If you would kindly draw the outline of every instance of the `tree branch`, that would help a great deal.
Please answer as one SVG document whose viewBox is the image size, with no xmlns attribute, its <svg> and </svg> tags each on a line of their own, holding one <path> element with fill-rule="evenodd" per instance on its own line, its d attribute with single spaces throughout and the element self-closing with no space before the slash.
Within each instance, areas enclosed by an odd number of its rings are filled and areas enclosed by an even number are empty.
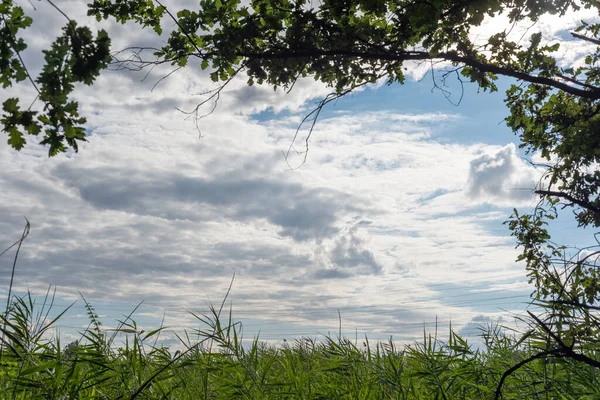
<svg viewBox="0 0 600 400">
<path fill-rule="evenodd" d="M 527 364 L 537 359 L 545 357 L 549 355 L 555 355 L 559 356 L 561 354 L 556 350 L 552 350 L 548 351 L 542 351 L 516 364 L 504 372 L 500 380 L 496 389 L 494 398 L 496 400 L 500 399 L 501 395 L 502 387 L 505 381 L 509 376 L 522 367 Z"/>
<path fill-rule="evenodd" d="M 570 306 L 587 309 L 587 310 L 600 311 L 600 307 L 595 306 L 581 303 L 581 302 L 562 300 L 553 300 L 549 301 L 550 304 L 565 305 Z"/>
<path fill-rule="evenodd" d="M 558 77 L 574 84 L 589 88 L 589 89 L 594 90 L 598 89 L 595 86 L 587 84 L 588 83 L 581 82 L 571 77 L 566 76 L 562 74 L 560 74 L 556 76 Z"/>
<path fill-rule="evenodd" d="M 407 61 L 412 60 L 431 60 L 438 59 L 466 65 L 481 71 L 515 78 L 523 81 L 552 87 L 573 95 L 594 100 L 600 99 L 600 88 L 586 89 L 581 89 L 555 79 L 540 76 L 532 75 L 506 67 L 482 62 L 474 58 L 461 55 L 453 51 L 432 54 L 426 51 L 403 51 L 394 53 L 376 52 L 366 52 L 347 50 L 295 49 L 275 52 L 252 53 L 248 52 L 239 52 L 235 55 L 251 59 L 278 59 L 313 58 L 328 56 L 359 58 L 367 60 Z"/>
<path fill-rule="evenodd" d="M 567 193 L 555 191 L 543 190 L 536 190 L 535 193 L 539 195 L 546 196 L 550 196 L 559 197 L 567 200 L 573 203 L 578 205 L 583 208 L 593 212 L 594 213 L 600 215 L 600 208 L 593 205 L 588 202 L 577 199 Z"/>
<path fill-rule="evenodd" d="M 571 32 L 571 35 L 576 38 L 580 39 L 596 44 L 596 45 L 600 45 L 600 40 L 588 37 L 574 32 Z"/>
<path fill-rule="evenodd" d="M 575 360 L 596 368 L 600 368 L 600 362 L 585 355 L 580 353 L 577 353 L 573 350 L 574 342 L 572 346 L 567 346 L 549 327 L 530 311 L 526 311 L 539 325 L 554 341 L 558 344 L 559 348 L 554 350 L 562 356 L 568 358 Z"/>
</svg>

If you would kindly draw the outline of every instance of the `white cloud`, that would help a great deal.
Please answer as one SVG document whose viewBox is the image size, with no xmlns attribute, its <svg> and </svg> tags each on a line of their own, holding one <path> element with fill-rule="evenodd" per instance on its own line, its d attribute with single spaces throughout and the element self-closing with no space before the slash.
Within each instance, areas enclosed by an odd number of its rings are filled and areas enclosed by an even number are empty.
<svg viewBox="0 0 600 400">
<path fill-rule="evenodd" d="M 93 302 L 148 302 L 149 314 L 158 318 L 166 310 L 174 326 L 191 326 L 190 318 L 181 311 L 220 300 L 234 272 L 236 280 L 232 294 L 233 308 L 259 326 L 267 320 L 292 324 L 287 328 L 302 332 L 337 324 L 335 308 L 341 308 L 345 323 L 388 333 L 404 325 L 408 332 L 420 332 L 423 322 L 432 323 L 441 309 L 457 323 L 468 323 L 480 302 L 469 295 L 451 300 L 445 296 L 454 289 L 436 286 L 514 279 L 523 269 L 514 265 L 515 249 L 507 235 L 494 233 L 492 227 L 506 217 L 503 209 L 478 209 L 482 200 L 499 207 L 524 201 L 508 189 L 526 183 L 532 173 L 518 158 L 512 144 L 504 148 L 436 142 L 436 130 L 453 129 L 462 116 L 453 114 L 409 114 L 387 111 L 373 113 L 339 112 L 316 125 L 306 165 L 291 172 L 283 157 L 309 99 L 324 95 L 328 89 L 310 80 L 300 80 L 290 95 L 264 87 L 247 88 L 242 76 L 231 84 L 215 113 L 201 122 L 204 139 L 199 139 L 193 125 L 173 108 L 190 109 L 200 98 L 194 94 L 212 87 L 205 73 L 194 67 L 173 75 L 151 93 L 152 86 L 166 71 L 155 71 L 141 84 L 142 74 L 112 72 L 104 74 L 93 88 L 82 87 L 77 90 L 92 135 L 78 154 L 68 153 L 48 160 L 44 150 L 31 144 L 19 153 L 0 147 L 0 213 L 0 243 L 11 243 L 22 229 L 23 214 L 32 221 L 32 233 L 21 253 L 16 279 L 17 289 L 42 291 L 50 284 L 57 284 L 62 298 L 76 298 L 78 289 Z M 270 108 L 297 114 L 261 122 L 252 119 L 252 114 Z M 139 29 L 119 26 L 118 47 L 131 39 L 147 40 L 131 34 Z M 505 304 L 500 295 L 489 299 L 491 305 Z M 305 130 L 298 139 L 300 150 Z M 5 274 L 0 283 L 7 287 Z"/>
<path fill-rule="evenodd" d="M 501 148 L 489 149 L 472 160 L 470 164 L 467 186 L 467 194 L 475 199 L 502 205 L 512 206 L 524 204 L 529 205 L 534 199 L 533 191 L 542 176 L 534 167 L 528 165 L 519 157 L 513 143 Z"/>
<path fill-rule="evenodd" d="M 450 202 L 448 195 L 461 192 L 469 176 L 469 163 L 483 147 L 436 143 L 428 133 L 440 124 L 452 124 L 456 117 L 439 115 L 421 116 L 381 113 L 334 117 L 320 121 L 307 164 L 298 171 L 289 171 L 280 152 L 288 146 L 293 126 L 283 120 L 263 125 L 240 116 L 210 117 L 204 125 L 207 136 L 200 140 L 183 120 L 162 114 L 140 116 L 109 110 L 92 117 L 94 132 L 79 154 L 68 154 L 49 159 L 38 149 L 18 153 L 2 148 L 0 160 L 2 186 L 6 188 L 1 198 L 3 242 L 9 242 L 20 231 L 24 214 L 32 221 L 32 233 L 21 254 L 16 283 L 19 289 L 43 290 L 50 282 L 58 285 L 61 296 L 76 296 L 76 288 L 93 300 L 136 302 L 143 299 L 156 306 L 169 307 L 170 312 L 220 298 L 234 271 L 237 276 L 232 298 L 241 311 L 266 318 L 264 310 L 336 306 L 329 298 L 347 294 L 350 304 L 397 304 L 409 301 L 416 290 L 432 302 L 438 292 L 426 290 L 429 285 L 466 279 L 483 279 L 491 274 L 514 274 L 522 270 L 513 264 L 515 253 L 510 239 L 487 232 L 487 225 L 502 219 L 503 213 L 480 213 L 469 202 Z M 347 324 L 388 321 L 380 327 L 390 330 L 399 319 L 356 315 Z M 416 321 L 431 320 L 436 316 L 420 312 L 399 318 Z M 331 321 L 332 313 L 324 313 L 318 323 Z M 336 270 L 336 278 L 322 275 Z"/>
<path fill-rule="evenodd" d="M 476 292 L 480 293 L 501 291 L 507 293 L 518 291 L 533 291 L 532 285 L 525 280 L 515 280 L 515 281 L 499 284 L 492 284 L 485 288 L 473 289 L 472 292 Z"/>
</svg>

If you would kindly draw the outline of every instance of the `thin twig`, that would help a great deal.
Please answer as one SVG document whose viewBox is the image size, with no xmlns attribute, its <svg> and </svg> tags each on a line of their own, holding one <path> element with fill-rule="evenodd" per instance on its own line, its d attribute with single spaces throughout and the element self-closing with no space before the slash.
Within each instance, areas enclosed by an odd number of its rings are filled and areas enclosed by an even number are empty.
<svg viewBox="0 0 600 400">
<path fill-rule="evenodd" d="M 199 133 L 199 136 L 202 137 L 202 133 L 199 127 L 198 121 L 210 115 L 215 111 L 219 101 L 221 93 L 230 82 L 245 68 L 246 64 L 244 62 L 228 78 L 225 82 L 215 89 L 210 90 L 203 93 L 200 95 L 207 94 L 211 94 L 209 97 L 197 104 L 193 110 L 189 111 L 185 111 L 177 107 L 176 106 L 176 110 L 184 114 L 189 116 L 185 119 L 194 118 L 196 129 Z M 211 110 L 205 114 L 199 115 L 200 108 L 213 99 L 213 106 Z"/>
<path fill-rule="evenodd" d="M 322 110 L 326 105 L 339 99 L 355 91 L 355 90 L 372 82 L 366 81 L 346 89 L 339 93 L 330 93 L 317 103 L 317 106 L 307 114 L 305 116 L 297 127 L 291 142 L 287 150 L 283 153 L 286 163 L 291 170 L 296 170 L 305 164 L 307 160 L 310 139 L 314 130 L 316 124 Z M 305 145 L 305 149 L 302 151 L 295 150 L 294 146 L 299 135 L 301 128 L 307 121 L 311 121 L 310 127 L 307 135 L 304 141 Z M 292 167 L 289 162 L 289 158 L 292 152 L 293 151 L 298 155 L 303 155 L 303 159 L 299 165 L 295 167 Z M 386 71 L 377 76 L 376 80 L 380 79 L 388 75 Z"/>
<path fill-rule="evenodd" d="M 184 34 L 192 45 L 196 50 L 198 53 L 202 53 L 202 52 L 196 43 L 191 37 L 189 33 L 185 30 L 184 30 L 182 26 L 172 13 L 169 11 L 167 7 L 162 4 L 159 0 L 153 0 L 157 3 L 162 7 L 169 16 L 175 23 Z"/>
<path fill-rule="evenodd" d="M 565 80 L 577 85 L 578 85 L 594 90 L 595 88 L 594 86 L 583 82 L 581 82 L 571 77 L 566 76 L 562 74 L 559 74 L 558 77 Z"/>
<path fill-rule="evenodd" d="M 72 21 L 66 14 L 66 13 L 61 10 L 58 6 L 56 6 L 52 0 L 47 0 L 49 4 L 53 7 L 61 14 L 70 22 Z"/>
<path fill-rule="evenodd" d="M 4 14 L 2 14 L 2 19 L 11 37 L 11 41 L 13 42 L 13 50 L 17 56 L 23 69 L 32 85 L 38 94 L 38 95 L 42 95 L 40 91 L 28 70 L 24 62 L 20 53 L 17 49 L 16 43 L 17 43 L 16 39 L 12 33 L 11 29 L 8 25 L 8 22 Z"/>
<path fill-rule="evenodd" d="M 166 75 L 162 77 L 155 83 L 151 89 L 151 92 L 164 80 L 171 76 L 173 74 L 181 69 L 182 68 L 181 66 L 173 70 Z"/>
</svg>

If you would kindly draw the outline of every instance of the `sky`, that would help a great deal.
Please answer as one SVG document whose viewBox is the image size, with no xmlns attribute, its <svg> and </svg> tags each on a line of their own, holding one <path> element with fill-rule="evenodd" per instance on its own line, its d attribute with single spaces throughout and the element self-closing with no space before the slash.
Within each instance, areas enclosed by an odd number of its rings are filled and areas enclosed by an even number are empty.
<svg viewBox="0 0 600 400">
<path fill-rule="evenodd" d="M 410 341 L 429 331 L 453 329 L 475 342 L 482 326 L 496 323 L 515 326 L 515 317 L 525 312 L 532 288 L 527 282 L 524 265 L 515 262 L 518 252 L 505 224 L 514 207 L 527 211 L 537 204 L 531 190 L 542 174 L 526 161 L 537 156 L 518 149 L 518 138 L 502 123 L 507 114 L 502 92 L 513 82 L 502 78 L 499 93 L 482 93 L 466 82 L 460 105 L 461 84 L 449 80 L 450 100 L 433 87 L 440 75 L 413 64 L 405 86 L 372 85 L 327 107 L 315 127 L 306 159 L 292 151 L 289 159 L 284 158 L 300 121 L 330 89 L 310 79 L 300 80 L 289 94 L 260 86 L 248 87 L 240 77 L 225 90 L 214 112 L 198 124 L 175 109 L 190 110 L 204 98 L 200 94 L 215 87 L 196 62 L 163 80 L 170 68 L 157 68 L 149 72 L 105 71 L 93 87 L 78 87 L 75 94 L 88 121 L 89 142 L 81 145 L 79 153 L 70 152 L 51 158 L 33 139 L 20 153 L 0 145 L 0 247 L 6 248 L 20 237 L 26 216 L 32 229 L 20 252 L 15 277 L 17 295 L 29 291 L 42 297 L 48 288 L 56 289 L 55 312 L 76 301 L 52 332 L 72 339 L 88 325 L 82 296 L 93 305 L 108 329 L 142 302 L 133 317 L 147 331 L 162 324 L 173 332 L 200 327 L 190 312 L 207 313 L 210 304 L 220 305 L 235 274 L 227 305 L 244 325 L 244 335 L 276 343 L 301 336 L 320 337 L 342 331 L 346 336 Z M 30 47 L 23 56 L 31 71 L 40 71 L 42 49 L 47 48 L 65 20 L 44 2 L 21 4 L 34 19 L 34 25 L 24 35 Z M 545 18 L 527 32 L 541 31 L 548 42 L 561 42 L 560 59 L 567 64 L 579 59 L 588 45 L 572 41 L 566 33 L 581 19 L 595 17 L 585 10 L 562 18 Z M 79 1 L 66 1 L 61 6 L 69 16 L 94 27 L 106 28 L 113 39 L 113 48 L 161 43 L 153 32 L 111 22 L 97 22 L 86 17 Z M 553 227 L 555 237 L 566 244 L 579 245 L 589 242 L 591 232 L 581 232 L 568 217 Z M 6 298 L 14 252 L 0 256 L 0 294 Z M 34 99 L 33 90 L 25 84 L 0 92 L 0 101 L 11 96 Z M 506 27 L 502 18 L 495 18 L 472 34 L 483 37 Z M 294 148 L 300 152 L 307 130 L 302 128 Z M 163 344 L 177 346 L 175 335 L 164 334 Z M 193 1 L 169 4 L 172 9 L 195 5 Z"/>
</svg>

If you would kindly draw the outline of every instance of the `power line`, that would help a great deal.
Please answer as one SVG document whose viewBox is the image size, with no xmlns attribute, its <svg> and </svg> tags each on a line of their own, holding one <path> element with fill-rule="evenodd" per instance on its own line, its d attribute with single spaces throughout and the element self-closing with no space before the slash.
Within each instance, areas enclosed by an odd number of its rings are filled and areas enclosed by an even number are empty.
<svg viewBox="0 0 600 400">
<path fill-rule="evenodd" d="M 255 328 L 259 329 L 269 326 L 278 326 L 281 328 L 272 329 L 268 332 L 275 331 L 288 331 L 305 330 L 311 321 L 304 319 L 300 320 L 297 319 L 293 320 L 284 320 L 276 322 L 270 322 L 251 324 L 245 324 L 241 320 L 243 329 L 250 328 Z M 505 296 L 495 298 L 477 301 L 465 301 L 454 304 L 449 304 L 448 306 L 468 305 L 485 303 L 486 304 L 500 300 L 521 298 L 524 296 Z M 379 315 L 394 314 L 408 311 L 417 310 L 432 309 L 439 308 L 439 306 L 425 306 L 421 307 L 414 307 L 409 310 L 380 310 L 370 312 L 370 315 L 374 314 Z M 413 323 L 405 323 L 399 322 L 386 325 L 391 326 L 402 326 L 421 325 L 423 322 Z M 195 329 L 193 326 L 167 326 L 168 329 Z M 356 316 L 362 314 L 362 312 L 358 311 L 356 312 L 343 314 L 342 318 L 349 315 L 348 314 Z M 297 326 L 282 327 L 282 325 L 301 325 Z M 372 329 L 369 324 L 364 327 L 366 328 Z M 315 329 L 321 329 L 317 323 Z M 380 325 L 375 325 L 372 327 L 376 328 Z M 329 326 L 334 327 L 335 323 Z M 234 319 L 235 321 L 239 321 L 239 319 Z M 450 318 L 448 322 L 453 321 Z M 461 319 L 453 319 L 456 321 Z"/>
<path fill-rule="evenodd" d="M 444 297 L 440 299 L 425 298 L 396 303 L 395 305 L 389 305 L 383 304 L 360 306 L 345 306 L 321 308 L 296 309 L 276 310 L 269 310 L 253 309 L 252 311 L 240 311 L 234 308 L 232 312 L 238 319 L 247 318 L 252 318 L 257 315 L 271 317 L 288 316 L 292 311 L 296 316 L 325 314 L 339 311 L 345 315 L 366 312 L 378 313 L 385 312 L 396 312 L 411 311 L 417 309 L 426 309 L 439 308 L 440 305 L 413 307 L 406 309 L 400 308 L 414 304 L 418 304 L 434 300 L 441 302 L 450 299 L 456 299 L 481 296 L 491 293 L 506 292 L 505 289 L 490 290 L 492 291 L 468 293 Z M 485 299 L 469 301 L 457 305 L 479 304 L 499 298 L 494 298 L 490 299 Z M 181 310 L 171 311 L 167 315 L 191 315 L 189 311 Z M 499 299 L 524 298 L 524 295 L 516 295 L 514 296 L 502 297 Z M 210 310 L 196 310 L 195 314 L 210 314 Z M 78 319 L 78 317 L 64 317 L 63 320 L 74 319 Z M 447 306 L 455 306 L 455 304 L 441 304 Z M 250 312 L 250 317 L 242 316 Z"/>
<path fill-rule="evenodd" d="M 315 329 L 310 331 L 306 328 L 296 329 L 274 329 L 251 336 L 261 339 L 269 340 L 280 339 L 284 337 L 337 336 L 339 327 L 330 326 L 332 327 L 315 327 Z M 378 326 L 371 327 L 342 328 L 342 336 L 348 338 L 355 335 L 358 332 L 362 338 L 366 333 L 367 337 L 389 336 L 408 336 L 415 337 L 415 335 L 398 331 L 376 331 L 372 329 Z M 408 323 L 399 323 L 394 325 L 400 329 L 404 329 L 410 327 L 424 329 L 428 326 L 435 328 L 439 336 L 445 336 L 445 330 L 442 325 L 457 323 L 457 319 L 447 319 L 445 320 L 439 320 Z M 482 324 L 482 329 L 475 327 L 471 327 L 463 331 L 452 331 L 462 336 L 479 336 L 486 331 Z M 84 329 L 84 326 L 60 325 L 56 329 L 64 328 L 79 329 Z M 180 326 L 182 327 L 174 327 L 169 330 L 172 331 L 176 329 L 183 330 L 189 329 L 189 327 Z M 486 321 L 492 323 L 498 323 L 500 316 L 496 320 Z M 472 322 L 472 319 L 466 319 L 466 323 Z M 196 336 L 193 332 L 189 335 L 192 337 Z M 327 328 L 327 333 L 321 332 Z"/>
<path fill-rule="evenodd" d="M 443 283 L 428 285 L 427 289 L 419 290 L 408 290 L 402 289 L 387 291 L 386 293 L 394 293 L 401 292 L 408 295 L 423 293 L 427 293 L 431 292 L 430 288 L 462 283 L 482 282 L 490 279 L 502 277 L 507 278 L 514 278 L 523 277 L 522 273 L 509 275 L 502 274 L 480 278 L 468 279 L 457 281 L 452 281 Z M 296 313 L 304 311 L 312 311 L 316 308 L 306 308 L 302 309 L 294 308 L 272 310 L 272 307 L 266 306 L 263 308 L 253 306 L 249 309 L 251 313 L 260 312 L 275 313 L 275 314 L 292 312 Z M 154 307 L 162 311 L 168 311 L 174 313 L 188 313 L 173 307 L 164 307 L 159 304 L 145 301 L 143 304 L 142 309 L 148 306 Z M 132 309 L 134 306 L 101 305 L 93 307 L 96 311 L 104 309 L 112 310 L 121 309 Z M 349 299 L 356 300 L 357 295 L 352 296 L 328 296 L 323 300 L 327 301 L 341 299 Z M 445 288 L 437 290 L 436 292 L 443 292 L 459 290 L 466 290 L 465 287 L 454 287 L 450 288 Z M 54 303 L 56 307 L 66 307 L 70 304 Z M 84 309 L 87 307 L 74 305 L 71 309 Z M 242 308 L 238 308 L 236 313 L 242 313 L 247 312 Z M 332 305 L 329 309 L 336 310 L 345 306 L 336 307 Z M 414 300 L 416 302 L 421 301 L 432 300 L 432 298 Z M 486 292 L 487 293 L 504 290 L 504 288 Z M 92 305 L 95 300 L 87 299 Z M 373 306 L 363 306 L 366 307 L 377 307 L 382 305 L 375 305 Z M 361 293 L 360 296 L 365 296 L 370 294 Z M 210 312 L 207 308 L 204 312 Z M 244 303 L 249 303 L 245 299 Z M 323 308 L 318 308 L 319 312 Z M 475 292 L 478 293 L 485 293 L 483 292 Z M 234 293 L 233 298 L 236 298 Z"/>
</svg>

